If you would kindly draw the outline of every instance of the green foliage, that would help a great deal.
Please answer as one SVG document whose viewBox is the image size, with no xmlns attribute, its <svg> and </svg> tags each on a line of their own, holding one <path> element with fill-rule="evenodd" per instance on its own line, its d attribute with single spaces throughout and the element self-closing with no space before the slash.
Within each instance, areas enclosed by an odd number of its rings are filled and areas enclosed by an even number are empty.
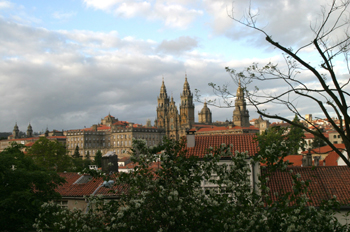
<svg viewBox="0 0 350 232">
<path fill-rule="evenodd" d="M 312 149 L 320 147 L 325 146 L 327 145 L 325 141 L 319 137 L 317 136 L 315 136 L 311 144 Z"/>
<path fill-rule="evenodd" d="M 302 129 L 295 126 L 291 126 L 288 128 L 277 126 L 268 128 L 264 133 L 258 135 L 256 139 L 259 144 L 259 150 L 262 155 L 267 159 L 274 160 L 281 158 L 283 158 L 288 155 L 293 155 L 298 154 L 299 147 L 304 151 L 304 133 Z M 288 147 L 288 151 L 282 154 L 279 154 L 266 152 L 266 148 L 271 146 L 271 144 L 281 144 L 282 142 Z M 296 116 L 293 121 L 298 122 L 300 121 Z M 277 155 L 277 157 L 274 157 L 273 154 Z M 272 163 L 274 162 L 269 162 Z"/>
<path fill-rule="evenodd" d="M 40 207 L 44 202 L 61 197 L 54 190 L 57 185 L 65 181 L 54 172 L 50 172 L 35 164 L 31 158 L 24 155 L 24 153 L 20 150 L 22 146 L 15 143 L 0 153 L 0 231 L 31 231 L 34 220 L 40 214 Z"/>
<path fill-rule="evenodd" d="M 73 155 L 73 158 L 80 158 L 81 157 L 79 151 L 79 146 L 77 145 L 75 149 L 75 151 Z"/>
<path fill-rule="evenodd" d="M 90 153 L 91 152 L 87 151 L 85 159 L 90 160 L 91 160 Z"/>
<path fill-rule="evenodd" d="M 102 152 L 99 150 L 98 150 L 95 155 L 94 162 L 94 164 L 98 166 L 99 167 L 103 166 L 102 165 Z"/>
<path fill-rule="evenodd" d="M 268 175 L 261 176 L 259 186 L 262 191 L 252 191 L 252 185 L 250 181 L 251 171 L 250 167 L 265 158 L 261 156 L 251 158 L 245 153 L 237 153 L 233 157 L 229 147 L 223 144 L 218 148 L 210 148 L 203 159 L 196 157 L 187 157 L 183 142 L 178 142 L 171 140 L 164 141 L 164 151 L 160 156 L 162 166 L 158 169 L 153 169 L 152 165 L 158 156 L 146 146 L 145 142 L 137 139 L 134 143 L 134 150 L 138 153 L 132 158 L 137 164 L 132 173 L 119 173 L 118 177 L 114 178 L 116 185 L 124 188 L 116 193 L 121 194 L 118 200 L 107 203 L 97 198 L 89 199 L 90 205 L 88 214 L 82 214 L 79 210 L 71 211 L 56 209 L 52 211 L 55 206 L 44 205 L 44 213 L 39 217 L 35 225 L 37 231 L 47 228 L 51 231 L 110 231 L 272 231 L 339 231 L 343 229 L 334 217 L 332 208 L 338 204 L 334 199 L 318 209 L 306 206 L 310 201 L 306 195 L 309 183 L 301 181 L 298 174 L 289 173 L 293 180 L 293 191 L 280 196 L 276 202 L 269 197 L 268 180 Z M 264 147 L 271 154 L 285 154 L 289 150 L 283 142 Z M 288 163 L 271 164 L 278 170 L 285 170 Z M 46 216 L 53 214 L 56 218 L 48 220 Z M 227 157 L 224 162 L 220 162 L 221 157 Z"/>
<path fill-rule="evenodd" d="M 305 142 L 304 138 L 305 138 L 304 132 L 302 128 L 292 125 L 290 126 L 290 130 L 287 137 L 288 137 L 288 143 L 290 150 L 289 154 L 290 153 L 292 155 L 298 154 L 299 147 L 300 148 L 304 151 Z M 299 118 L 295 115 L 293 122 L 301 125 Z"/>
<path fill-rule="evenodd" d="M 35 163 L 40 166 L 44 167 L 49 170 L 53 170 L 59 172 L 68 171 L 73 169 L 72 158 L 68 155 L 65 147 L 57 141 L 51 141 L 43 136 L 39 140 L 34 143 L 32 147 L 28 149 L 27 154 L 32 157 Z"/>
</svg>

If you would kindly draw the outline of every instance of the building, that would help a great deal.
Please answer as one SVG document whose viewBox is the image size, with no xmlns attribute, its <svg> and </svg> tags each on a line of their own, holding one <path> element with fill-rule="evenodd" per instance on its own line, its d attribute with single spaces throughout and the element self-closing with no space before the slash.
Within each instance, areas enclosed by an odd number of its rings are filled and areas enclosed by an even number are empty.
<svg viewBox="0 0 350 232">
<path fill-rule="evenodd" d="M 156 127 L 164 129 L 166 136 L 172 139 L 178 140 L 182 136 L 186 136 L 186 130 L 190 129 L 194 123 L 195 120 L 194 113 L 193 94 L 191 93 L 189 84 L 185 76 L 185 82 L 183 87 L 183 91 L 180 96 L 181 98 L 180 111 L 179 113 L 172 96 L 169 102 L 169 99 L 164 82 L 164 79 L 163 79 L 158 99 L 157 112 L 157 118 L 155 121 L 155 125 Z"/>
<path fill-rule="evenodd" d="M 249 122 L 249 113 L 246 107 L 246 102 L 244 98 L 244 91 L 240 83 L 237 90 L 235 104 L 235 108 L 233 112 L 232 121 L 222 122 L 217 122 L 213 123 L 212 114 L 205 101 L 203 108 L 198 113 L 198 122 L 195 121 L 193 98 L 186 75 L 182 93 L 180 94 L 181 102 L 179 107 L 180 109 L 180 113 L 174 101 L 173 96 L 169 99 L 163 78 L 159 96 L 157 99 L 157 117 L 155 121 L 156 127 L 164 129 L 166 136 L 172 139 L 178 140 L 181 137 L 185 136 L 187 131 L 191 130 L 198 134 L 204 135 L 221 134 L 257 133 L 257 132 L 266 130 L 269 125 L 268 121 L 264 120 L 260 117 L 256 125 L 251 125 Z"/>
<path fill-rule="evenodd" d="M 165 134 L 164 129 L 150 126 L 144 126 L 124 121 L 120 121 L 109 114 L 101 120 L 101 124 L 95 124 L 88 128 L 72 130 L 68 130 L 66 133 L 67 139 L 67 149 L 69 154 L 73 155 L 78 145 L 80 155 L 85 158 L 89 154 L 90 157 L 94 157 L 97 151 L 101 151 L 103 155 L 110 151 L 115 152 L 120 158 L 130 156 L 130 153 L 133 139 L 144 139 L 149 146 L 158 145 L 162 140 Z"/>
<path fill-rule="evenodd" d="M 47 128 L 46 133 L 35 137 L 34 135 L 33 137 L 33 130 L 31 124 L 28 125 L 26 135 L 22 136 L 20 136 L 20 132 L 17 123 L 16 123 L 13 130 L 12 134 L 8 136 L 8 139 L 4 140 L 0 140 L 0 152 L 7 148 L 8 147 L 14 142 L 18 144 L 26 145 L 25 146 L 26 148 L 29 147 L 35 143 L 41 137 L 45 137 L 50 140 L 54 141 L 58 141 L 62 146 L 66 146 L 66 136 L 64 136 L 63 132 L 61 132 L 54 130 L 50 132 Z M 25 150 L 24 148 L 23 151 Z"/>
</svg>

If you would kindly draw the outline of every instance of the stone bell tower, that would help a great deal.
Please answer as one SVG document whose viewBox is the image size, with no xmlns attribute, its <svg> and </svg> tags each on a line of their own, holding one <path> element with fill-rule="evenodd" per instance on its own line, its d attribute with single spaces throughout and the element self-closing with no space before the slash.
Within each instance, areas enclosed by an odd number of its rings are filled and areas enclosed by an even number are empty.
<svg viewBox="0 0 350 232">
<path fill-rule="evenodd" d="M 241 84 L 239 81 L 239 85 L 237 90 L 235 104 L 235 108 L 233 112 L 233 122 L 235 126 L 245 127 L 249 127 L 250 126 L 249 119 L 249 113 L 247 109 L 246 108 L 246 103 L 244 97 L 244 91 L 242 87 L 241 88 Z"/>
<path fill-rule="evenodd" d="M 167 116 L 169 104 L 169 97 L 168 99 L 166 88 L 164 83 L 164 79 L 163 78 L 159 96 L 157 99 L 158 99 L 157 112 L 157 117 L 156 124 L 157 127 L 167 129 Z"/>
<path fill-rule="evenodd" d="M 180 108 L 180 122 L 181 126 L 185 125 L 190 127 L 190 125 L 193 125 L 194 121 L 194 111 L 193 96 L 190 90 L 190 88 L 189 84 L 187 80 L 187 74 L 186 76 L 182 94 L 180 95 L 181 99 Z"/>
<path fill-rule="evenodd" d="M 31 125 L 30 122 L 27 128 L 27 135 L 26 133 L 27 138 L 33 137 L 33 130 Z"/>
</svg>

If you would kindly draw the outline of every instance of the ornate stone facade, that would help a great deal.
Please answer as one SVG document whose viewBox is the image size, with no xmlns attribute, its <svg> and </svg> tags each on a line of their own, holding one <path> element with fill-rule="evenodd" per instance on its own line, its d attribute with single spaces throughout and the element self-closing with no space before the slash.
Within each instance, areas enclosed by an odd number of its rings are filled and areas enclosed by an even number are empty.
<svg viewBox="0 0 350 232">
<path fill-rule="evenodd" d="M 235 103 L 235 108 L 233 112 L 233 122 L 226 122 L 222 123 L 218 122 L 213 123 L 212 118 L 212 114 L 205 101 L 204 106 L 198 114 L 198 123 L 195 122 L 194 115 L 194 109 L 193 98 L 187 78 L 186 76 L 182 92 L 180 95 L 181 100 L 180 107 L 180 113 L 179 113 L 172 96 L 170 102 L 163 79 L 158 99 L 157 112 L 157 119 L 154 121 L 156 126 L 165 130 L 165 133 L 169 138 L 177 140 L 181 137 L 186 135 L 186 131 L 195 131 L 196 134 L 204 134 L 208 135 L 215 134 L 229 134 L 236 133 L 234 134 L 247 133 L 257 133 L 259 129 L 249 124 L 249 113 L 246 107 L 246 103 L 244 97 L 244 91 L 240 84 L 237 90 L 237 97 Z"/>
<path fill-rule="evenodd" d="M 244 127 L 248 127 L 250 126 L 249 119 L 249 113 L 247 109 L 246 108 L 246 103 L 244 97 L 244 91 L 242 87 L 241 88 L 241 84 L 239 81 L 239 85 L 237 90 L 235 104 L 235 108 L 233 112 L 233 124 L 236 126 Z"/>
<path fill-rule="evenodd" d="M 180 109 L 180 115 L 172 96 L 170 102 L 169 100 L 163 79 L 158 99 L 157 112 L 157 118 L 155 122 L 156 127 L 164 129 L 167 137 L 177 140 L 182 136 L 186 136 L 186 130 L 190 129 L 194 123 L 194 113 L 193 94 L 191 93 L 189 84 L 185 76 L 185 82 L 183 87 L 183 91 L 180 96 L 181 100 Z"/>
<path fill-rule="evenodd" d="M 207 104 L 205 101 L 204 106 L 200 112 L 198 114 L 198 119 L 199 123 L 210 124 L 212 123 L 212 114 L 210 110 L 207 106 Z"/>
<path fill-rule="evenodd" d="M 97 151 L 100 150 L 104 154 L 110 151 L 115 152 L 120 157 L 130 156 L 130 150 L 132 146 L 132 139 L 144 139 L 149 146 L 157 145 L 161 142 L 163 137 L 165 134 L 164 130 L 155 127 L 143 126 L 138 124 L 130 123 L 126 121 L 120 121 L 109 114 L 109 115 L 101 119 L 101 123 L 93 125 L 89 128 L 74 130 L 68 130 L 66 135 L 67 137 L 67 147 L 69 154 L 73 155 L 77 145 L 79 147 L 79 151 L 81 156 L 85 158 L 89 151 L 90 157 L 94 157 Z"/>
</svg>

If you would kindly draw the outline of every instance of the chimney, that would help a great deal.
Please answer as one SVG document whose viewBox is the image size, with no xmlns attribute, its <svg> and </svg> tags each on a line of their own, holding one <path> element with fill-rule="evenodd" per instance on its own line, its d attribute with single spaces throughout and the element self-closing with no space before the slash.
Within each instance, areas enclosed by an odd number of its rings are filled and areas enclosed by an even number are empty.
<svg viewBox="0 0 350 232">
<path fill-rule="evenodd" d="M 312 155 L 310 150 L 309 148 L 309 152 L 305 155 L 303 156 L 302 161 L 302 165 L 303 167 L 312 166 Z"/>
<path fill-rule="evenodd" d="M 314 166 L 319 166 L 319 162 L 321 158 L 321 156 L 315 156 L 314 159 Z"/>
<path fill-rule="evenodd" d="M 118 172 L 118 157 L 115 152 L 111 151 L 110 151 L 103 155 L 102 158 L 102 172 L 108 174 L 112 172 L 113 173 Z"/>
<path fill-rule="evenodd" d="M 188 131 L 186 132 L 187 136 L 186 134 L 187 144 L 187 148 L 191 148 L 195 147 L 195 131 Z"/>
</svg>

